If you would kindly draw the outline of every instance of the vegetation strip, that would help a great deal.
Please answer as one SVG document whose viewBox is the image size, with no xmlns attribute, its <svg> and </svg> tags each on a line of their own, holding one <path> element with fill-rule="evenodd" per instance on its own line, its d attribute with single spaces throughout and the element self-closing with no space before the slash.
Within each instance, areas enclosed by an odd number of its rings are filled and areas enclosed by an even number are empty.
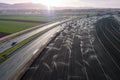
<svg viewBox="0 0 120 80">
<path fill-rule="evenodd" d="M 22 22 L 26 22 L 39 23 L 48 23 L 48 21 L 39 21 L 29 20 L 25 20 L 13 19 L 0 19 L 2 21 L 9 21 Z"/>
<path fill-rule="evenodd" d="M 48 28 L 40 32 L 35 34 L 28 38 L 18 43 L 10 48 L 6 50 L 1 53 L 0 54 L 0 63 L 4 62 L 6 60 L 11 56 L 14 51 L 22 47 L 26 44 L 28 43 L 42 34 L 55 27 L 57 26 L 53 26 L 53 27 Z"/>
<path fill-rule="evenodd" d="M 34 23 L 24 22 L 20 22 L 6 21 L 0 21 L 0 32 L 10 33 L 14 33 L 27 29 L 38 26 L 39 25 L 41 24 L 39 23 Z"/>
</svg>

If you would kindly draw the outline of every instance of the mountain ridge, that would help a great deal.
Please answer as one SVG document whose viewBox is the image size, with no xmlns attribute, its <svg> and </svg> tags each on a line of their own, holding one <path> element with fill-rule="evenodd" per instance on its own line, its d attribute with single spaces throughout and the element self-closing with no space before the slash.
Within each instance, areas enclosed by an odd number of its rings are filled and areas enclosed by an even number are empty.
<svg viewBox="0 0 120 80">
<path fill-rule="evenodd" d="M 0 9 L 46 9 L 46 6 L 39 3 L 40 4 L 34 3 L 22 3 L 10 4 L 4 3 L 0 3 Z"/>
<path fill-rule="evenodd" d="M 10 4 L 4 3 L 0 3 L 0 9 L 46 9 L 48 8 L 44 5 L 40 3 L 33 3 L 29 2 L 27 3 L 20 3 Z M 57 10 L 68 9 L 92 9 L 92 7 L 52 7 L 51 9 Z"/>
</svg>

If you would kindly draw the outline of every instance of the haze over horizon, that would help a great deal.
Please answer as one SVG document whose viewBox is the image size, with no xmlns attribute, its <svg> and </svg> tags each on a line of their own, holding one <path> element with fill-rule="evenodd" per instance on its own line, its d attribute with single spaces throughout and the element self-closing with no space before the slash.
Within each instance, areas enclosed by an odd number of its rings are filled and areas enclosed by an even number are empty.
<svg viewBox="0 0 120 80">
<path fill-rule="evenodd" d="M 11 4 L 20 3 L 24 3 L 28 2 L 35 3 L 40 3 L 48 7 L 86 7 L 101 8 L 120 8 L 120 0 L 51 0 L 53 1 L 49 0 L 1 0 L 0 3 L 7 3 Z"/>
</svg>

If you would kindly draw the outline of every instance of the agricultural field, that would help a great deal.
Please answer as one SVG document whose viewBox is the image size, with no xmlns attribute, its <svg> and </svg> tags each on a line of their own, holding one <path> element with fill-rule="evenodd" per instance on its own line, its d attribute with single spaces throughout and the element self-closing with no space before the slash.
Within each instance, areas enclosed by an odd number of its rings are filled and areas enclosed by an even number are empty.
<svg viewBox="0 0 120 80">
<path fill-rule="evenodd" d="M 51 16 L 39 15 L 0 15 L 0 19 L 13 19 L 20 20 L 24 20 L 37 21 L 49 21 L 47 22 L 51 21 L 54 21 L 58 19 L 59 18 L 55 16 Z"/>
<path fill-rule="evenodd" d="M 51 16 L 37 15 L 28 15 L 22 14 L 24 15 L 19 15 L 15 14 L 17 15 L 0 15 L 0 38 L 10 34 L 24 30 L 38 25 L 43 24 L 54 21 L 58 21 L 59 19 L 59 17 Z"/>
<path fill-rule="evenodd" d="M 32 23 L 24 22 L 20 22 L 6 21 L 0 21 L 0 32 L 10 33 L 14 33 L 19 31 L 24 30 L 28 28 L 30 28 L 34 26 L 40 25 L 40 23 Z"/>
</svg>

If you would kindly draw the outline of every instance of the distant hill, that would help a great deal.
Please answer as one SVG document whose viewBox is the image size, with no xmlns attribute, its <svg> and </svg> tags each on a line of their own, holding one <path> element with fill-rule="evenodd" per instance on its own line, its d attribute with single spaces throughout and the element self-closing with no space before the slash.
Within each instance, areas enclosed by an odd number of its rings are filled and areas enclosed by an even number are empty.
<svg viewBox="0 0 120 80">
<path fill-rule="evenodd" d="M 93 9 L 93 7 L 53 7 L 53 9 L 59 10 L 70 9 Z"/>
<path fill-rule="evenodd" d="M 11 4 L 1 3 L 0 4 L 0 8 L 9 7 L 10 5 Z"/>
<path fill-rule="evenodd" d="M 0 3 L 0 9 L 47 9 L 47 7 L 46 6 L 39 3 L 35 4 L 37 3 L 20 3 L 12 4 Z M 58 10 L 69 9 L 91 9 L 91 7 L 52 7 L 52 9 Z"/>
<path fill-rule="evenodd" d="M 12 4 L 0 3 L 0 9 L 46 9 L 46 6 L 42 5 L 42 4 L 28 3 L 20 3 Z"/>
</svg>

